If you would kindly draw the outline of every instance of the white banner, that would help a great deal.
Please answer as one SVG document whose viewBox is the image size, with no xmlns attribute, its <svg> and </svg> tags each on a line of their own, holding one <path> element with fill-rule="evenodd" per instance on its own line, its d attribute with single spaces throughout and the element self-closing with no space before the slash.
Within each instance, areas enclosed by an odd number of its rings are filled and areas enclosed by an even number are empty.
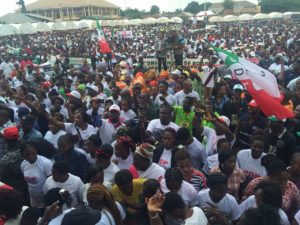
<svg viewBox="0 0 300 225">
<path fill-rule="evenodd" d="M 201 65 L 201 61 L 200 59 L 196 59 L 186 58 L 184 59 L 183 60 L 183 65 L 186 66 L 199 66 Z M 144 61 L 144 65 L 148 67 L 156 67 L 158 66 L 158 62 L 156 58 L 144 58 L 143 61 Z M 170 67 L 171 67 L 175 65 L 175 61 L 173 60 L 167 59 L 167 66 Z"/>
</svg>

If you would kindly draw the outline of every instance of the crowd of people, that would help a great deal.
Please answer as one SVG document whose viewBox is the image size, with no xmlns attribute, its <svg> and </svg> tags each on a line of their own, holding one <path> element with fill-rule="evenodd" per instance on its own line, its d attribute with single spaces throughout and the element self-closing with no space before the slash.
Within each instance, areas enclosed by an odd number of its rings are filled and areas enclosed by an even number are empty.
<svg viewBox="0 0 300 225">
<path fill-rule="evenodd" d="M 231 225 L 300 225 L 300 40 L 299 23 L 291 21 L 274 21 L 219 24 L 210 29 L 192 29 L 195 24 L 169 25 L 148 25 L 128 27 L 133 32 L 131 37 L 113 35 L 115 31 L 105 28 L 106 39 L 112 51 L 103 53 L 98 45 L 96 31 L 80 30 L 64 32 L 51 32 L 0 38 L 0 225 L 66 225 L 70 224 L 105 225 Z M 267 117 L 235 75 L 203 40 L 242 57 L 274 74 L 283 97 L 281 104 L 295 114 L 293 118 L 278 119 L 275 115 Z M 182 61 L 186 58 L 200 59 L 200 64 L 184 66 Z M 144 58 L 157 58 L 157 67 L 147 67 Z M 82 57 L 82 63 L 75 65 L 70 62 L 70 57 Z M 166 60 L 175 61 L 174 66 L 167 65 Z"/>
</svg>

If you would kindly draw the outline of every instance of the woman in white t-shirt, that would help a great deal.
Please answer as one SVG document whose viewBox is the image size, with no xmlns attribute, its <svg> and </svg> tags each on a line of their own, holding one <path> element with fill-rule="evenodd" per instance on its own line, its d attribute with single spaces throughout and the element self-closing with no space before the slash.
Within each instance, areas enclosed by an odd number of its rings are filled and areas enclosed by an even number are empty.
<svg viewBox="0 0 300 225">
<path fill-rule="evenodd" d="M 50 121 L 48 122 L 49 132 L 48 130 L 46 134 L 45 133 L 44 139 L 48 141 L 50 143 L 57 149 L 58 149 L 58 145 L 57 142 L 60 137 L 65 134 L 67 133 L 63 130 L 62 130 Z"/>
<path fill-rule="evenodd" d="M 135 144 L 132 139 L 128 136 L 118 136 L 114 148 L 115 149 L 114 154 L 112 158 L 112 160 L 119 168 L 120 169 L 129 169 L 133 162 L 133 153 L 135 149 Z"/>
<path fill-rule="evenodd" d="M 26 143 L 21 146 L 20 150 L 22 155 L 24 159 L 21 165 L 21 170 L 23 174 L 25 180 L 28 185 L 28 188 L 30 196 L 31 206 L 40 207 L 40 208 L 44 207 L 44 202 L 43 187 L 45 183 L 47 178 L 51 175 L 52 163 L 50 160 L 44 157 L 37 154 L 37 150 L 33 144 L 29 143 Z"/>
</svg>

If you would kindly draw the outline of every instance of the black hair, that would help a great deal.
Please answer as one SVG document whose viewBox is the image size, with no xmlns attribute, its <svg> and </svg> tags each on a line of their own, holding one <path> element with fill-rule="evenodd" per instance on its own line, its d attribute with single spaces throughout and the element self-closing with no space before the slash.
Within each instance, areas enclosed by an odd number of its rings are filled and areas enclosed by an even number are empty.
<svg viewBox="0 0 300 225">
<path fill-rule="evenodd" d="M 182 128 L 179 128 L 176 134 L 176 138 L 178 141 L 182 141 L 187 139 L 191 137 L 191 135 L 189 129 L 185 127 L 180 127 Z"/>
<path fill-rule="evenodd" d="M 218 140 L 217 145 L 217 149 L 219 149 L 223 143 L 229 143 L 231 142 L 227 140 L 229 139 L 223 138 L 222 138 Z"/>
<path fill-rule="evenodd" d="M 223 152 L 220 152 L 218 155 L 219 164 L 222 164 L 227 160 L 232 157 L 236 157 L 235 153 L 232 151 L 227 151 Z"/>
<path fill-rule="evenodd" d="M 130 171 L 125 169 L 123 169 L 119 171 L 116 174 L 114 180 L 116 185 L 117 184 L 118 186 L 122 185 L 127 184 L 130 182 L 132 182 L 133 178 L 133 177 Z"/>
<path fill-rule="evenodd" d="M 20 150 L 21 154 L 25 154 L 23 153 L 28 150 L 30 148 L 32 148 L 36 150 L 37 153 L 38 151 L 38 149 L 37 149 L 35 144 L 31 141 L 24 141 L 26 142 L 22 142 L 20 148 Z"/>
<path fill-rule="evenodd" d="M 275 184 L 276 183 L 266 181 L 262 181 L 255 187 L 255 191 L 260 190 L 262 190 L 262 198 L 263 204 L 267 204 L 279 209 L 280 208 L 282 207 L 282 191 L 279 185 Z"/>
<path fill-rule="evenodd" d="M 85 123 L 90 123 L 90 116 L 86 113 L 86 109 L 82 108 L 77 109 L 74 113 L 74 115 L 78 113 L 80 114 L 82 118 Z"/>
<path fill-rule="evenodd" d="M 263 159 L 261 164 L 266 167 L 267 175 L 270 176 L 274 175 L 278 172 L 285 172 L 286 170 L 286 164 L 282 161 L 278 159 L 271 155 L 271 156 L 268 155 Z"/>
<path fill-rule="evenodd" d="M 175 139 L 176 134 L 176 130 L 172 129 L 174 128 L 169 127 L 165 129 L 161 132 L 163 133 L 167 132 L 172 134 Z"/>
<path fill-rule="evenodd" d="M 39 208 L 35 207 L 29 207 L 23 212 L 22 217 L 20 223 L 20 225 L 36 225 L 38 221 L 38 219 L 42 216 L 41 214 L 41 210 Z"/>
<path fill-rule="evenodd" d="M 218 93 L 218 92 L 221 88 L 223 86 L 227 87 L 226 86 L 224 83 L 220 82 L 218 82 L 218 84 L 217 82 L 212 90 L 212 96 L 216 97 Z"/>
<path fill-rule="evenodd" d="M 43 138 L 41 137 L 39 138 L 35 138 L 31 141 L 30 141 L 35 147 L 38 151 L 38 155 L 44 156 L 45 157 L 49 159 L 52 159 L 54 155 L 57 151 L 53 145 L 49 142 Z"/>
<path fill-rule="evenodd" d="M 243 213 L 243 225 L 280 225 L 280 217 L 278 213 L 278 209 L 275 209 L 274 207 L 267 205 L 263 205 L 257 208 L 249 209 Z"/>
<path fill-rule="evenodd" d="M 178 161 L 187 159 L 191 159 L 191 158 L 188 152 L 183 150 L 180 150 L 176 152 L 174 156 L 175 163 L 179 162 Z"/>
<path fill-rule="evenodd" d="M 266 146 L 266 143 L 268 139 L 261 133 L 255 133 L 251 136 L 250 140 L 250 144 L 251 144 L 255 141 L 259 141 L 264 143 Z"/>
<path fill-rule="evenodd" d="M 169 111 L 167 112 L 171 114 L 172 112 L 172 107 L 171 106 L 166 104 L 162 104 L 160 107 L 160 110 L 165 109 L 166 109 Z"/>
<path fill-rule="evenodd" d="M 158 192 L 156 191 L 160 188 L 160 184 L 158 180 L 154 179 L 150 179 L 146 181 L 145 181 L 143 185 L 143 197 L 145 198 L 149 198 L 153 196 Z"/>
<path fill-rule="evenodd" d="M 72 201 L 72 199 L 69 193 L 70 192 L 64 192 L 64 194 L 62 194 L 59 192 L 63 189 L 56 187 L 58 188 L 53 188 L 49 190 L 48 191 L 45 196 L 45 202 L 46 206 L 49 206 L 58 201 L 59 201 L 60 206 L 64 205 L 63 204 L 63 203 L 68 203 L 70 205 Z M 66 202 L 66 198 L 69 201 L 67 202 Z"/>
<path fill-rule="evenodd" d="M 164 211 L 169 212 L 171 212 L 177 209 L 184 209 L 186 206 L 181 196 L 178 194 L 174 192 L 168 192 L 165 196 L 165 200 L 162 207 Z"/>
<path fill-rule="evenodd" d="M 61 174 L 65 174 L 69 173 L 69 166 L 67 162 L 65 161 L 57 161 L 59 162 L 55 162 L 52 168 L 54 170 Z"/>
<path fill-rule="evenodd" d="M 214 189 L 214 188 L 219 186 L 221 184 L 227 184 L 228 180 L 227 176 L 222 173 L 214 173 L 210 175 L 207 178 L 207 185 L 210 189 Z"/>
<path fill-rule="evenodd" d="M 72 146 L 74 147 L 74 139 L 72 135 L 67 133 L 68 134 L 65 134 L 59 137 L 57 141 L 58 144 L 62 142 L 63 141 L 67 142 L 68 143 Z"/>
<path fill-rule="evenodd" d="M 98 137 L 100 136 L 95 134 L 93 135 L 92 135 L 87 139 L 93 143 L 94 146 L 95 144 L 95 147 L 100 147 L 102 145 L 102 141 L 100 137 Z"/>
<path fill-rule="evenodd" d="M 182 184 L 183 180 L 183 176 L 179 169 L 177 168 L 170 168 L 166 170 L 165 175 L 165 179 L 166 183 L 168 183 L 174 181 L 179 184 Z"/>
<path fill-rule="evenodd" d="M 7 221 L 8 219 L 17 218 L 17 217 L 21 212 L 23 204 L 23 198 L 21 193 L 15 190 L 4 189 L 0 189 L 0 215 L 4 215 L 6 217 Z"/>
<path fill-rule="evenodd" d="M 86 178 L 87 182 L 90 182 L 93 177 L 100 172 L 101 174 L 102 172 L 102 176 L 104 174 L 103 171 L 103 169 L 97 164 L 93 165 L 91 165 L 87 171 Z"/>
<path fill-rule="evenodd" d="M 162 79 L 159 83 L 159 86 L 161 84 L 165 86 L 167 89 L 169 86 L 168 82 L 167 82 L 163 80 Z"/>
</svg>

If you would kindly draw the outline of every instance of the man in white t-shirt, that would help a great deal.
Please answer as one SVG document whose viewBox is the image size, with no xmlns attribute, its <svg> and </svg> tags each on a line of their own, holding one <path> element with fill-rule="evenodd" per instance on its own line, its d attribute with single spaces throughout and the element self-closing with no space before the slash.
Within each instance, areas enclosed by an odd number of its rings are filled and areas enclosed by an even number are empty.
<svg viewBox="0 0 300 225">
<path fill-rule="evenodd" d="M 199 205 L 201 208 L 206 207 L 210 207 L 214 206 L 216 208 L 232 221 L 236 221 L 240 218 L 240 213 L 239 206 L 236 200 L 232 195 L 228 194 L 228 183 L 227 185 L 228 180 L 226 176 L 224 174 L 218 173 L 214 173 L 216 174 L 211 174 L 207 179 L 207 183 L 208 189 L 202 190 L 198 193 L 198 199 Z"/>
<path fill-rule="evenodd" d="M 157 141 L 160 141 L 161 139 L 161 135 L 163 130 L 170 127 L 176 131 L 178 130 L 178 125 L 174 124 L 176 123 L 171 122 L 171 111 L 172 109 L 168 106 L 163 105 L 160 107 L 159 118 L 160 119 L 154 119 L 149 122 L 147 129 L 147 133 L 149 136 L 153 136 Z"/>
<path fill-rule="evenodd" d="M 192 81 L 191 80 L 187 80 L 183 82 L 183 90 L 177 92 L 175 95 L 177 101 L 177 105 L 183 106 L 182 105 L 183 101 L 186 97 L 190 97 L 195 98 L 198 102 L 200 99 L 199 94 L 193 90 L 192 83 Z"/>
<path fill-rule="evenodd" d="M 52 170 L 52 176 L 48 177 L 48 178 L 45 183 L 43 190 L 44 194 L 46 194 L 50 189 L 58 187 L 59 188 L 67 190 L 70 194 L 72 198 L 72 206 L 76 208 L 77 207 L 83 202 L 83 194 L 81 191 L 84 187 L 84 185 L 80 178 L 69 173 L 69 169 L 67 163 L 63 161 L 59 161 L 54 164 Z"/>
<path fill-rule="evenodd" d="M 44 139 L 50 143 L 57 149 L 58 149 L 58 145 L 57 142 L 60 137 L 65 134 L 67 133 L 63 130 L 62 130 L 50 121 L 49 121 L 48 125 L 49 129 L 49 131 L 47 131 L 46 135 L 45 133 Z"/>
<path fill-rule="evenodd" d="M 14 66 L 9 60 L 9 58 L 5 58 L 4 63 L 3 61 L 0 65 L 0 70 L 2 70 L 4 75 L 5 75 L 5 77 L 6 79 L 11 78 L 11 74 L 14 68 Z"/>
<path fill-rule="evenodd" d="M 162 105 L 165 102 L 163 101 L 167 101 L 169 105 L 173 106 L 177 104 L 177 102 L 176 97 L 168 93 L 168 89 L 169 85 L 166 81 L 161 81 L 159 85 L 159 92 L 160 92 L 156 98 L 155 99 L 154 104 Z"/>
</svg>

